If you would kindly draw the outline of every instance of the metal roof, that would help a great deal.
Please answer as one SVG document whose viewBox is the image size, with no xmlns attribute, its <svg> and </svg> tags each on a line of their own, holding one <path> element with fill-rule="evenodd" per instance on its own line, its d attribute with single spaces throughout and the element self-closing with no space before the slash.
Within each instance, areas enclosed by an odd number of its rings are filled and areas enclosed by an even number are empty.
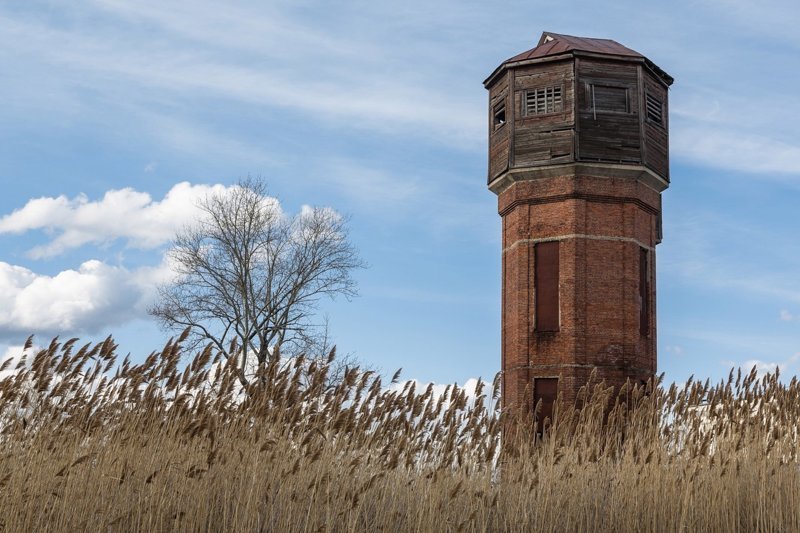
<svg viewBox="0 0 800 533">
<path fill-rule="evenodd" d="M 508 59 L 504 63 L 516 62 L 574 51 L 593 52 L 603 54 L 608 54 L 643 58 L 644 56 L 633 50 L 624 46 L 614 40 L 581 37 L 565 35 L 548 32 L 543 32 L 538 45 L 534 48 Z"/>
<path fill-rule="evenodd" d="M 603 39 L 582 37 L 566 35 L 544 31 L 536 47 L 508 59 L 499 66 L 485 82 L 487 83 L 506 67 L 510 64 L 565 54 L 580 52 L 614 56 L 642 61 L 668 85 L 673 84 L 673 78 L 641 54 L 611 39 Z"/>
</svg>

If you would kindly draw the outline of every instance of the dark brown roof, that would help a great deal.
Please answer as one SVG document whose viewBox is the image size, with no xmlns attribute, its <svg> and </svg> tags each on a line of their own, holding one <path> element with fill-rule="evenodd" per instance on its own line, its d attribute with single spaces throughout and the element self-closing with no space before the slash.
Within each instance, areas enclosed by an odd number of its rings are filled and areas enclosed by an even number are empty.
<svg viewBox="0 0 800 533">
<path fill-rule="evenodd" d="M 537 46 L 532 49 L 508 59 L 505 63 L 521 61 L 574 51 L 579 51 L 635 57 L 645 57 L 637 52 L 626 47 L 615 41 L 608 39 L 587 38 L 544 32 Z"/>
<path fill-rule="evenodd" d="M 673 78 L 641 54 L 613 40 L 572 36 L 548 32 L 544 32 L 541 37 L 536 47 L 506 60 L 499 66 L 485 82 L 487 84 L 509 64 L 564 54 L 579 52 L 602 54 L 642 61 L 668 85 L 673 84 Z"/>
</svg>

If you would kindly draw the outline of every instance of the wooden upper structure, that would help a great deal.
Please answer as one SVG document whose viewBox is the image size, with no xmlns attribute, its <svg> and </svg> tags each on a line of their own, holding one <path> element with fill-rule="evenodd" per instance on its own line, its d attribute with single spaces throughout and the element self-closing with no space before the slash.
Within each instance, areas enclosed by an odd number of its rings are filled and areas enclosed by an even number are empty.
<svg viewBox="0 0 800 533">
<path fill-rule="evenodd" d="M 545 32 L 536 47 L 506 60 L 485 80 L 484 85 L 490 91 L 489 122 L 489 186 L 496 192 L 509 182 L 498 178 L 522 169 L 580 162 L 597 162 L 640 165 L 651 171 L 656 181 L 669 182 L 668 133 L 668 89 L 674 79 L 642 55 L 612 40 L 577 37 Z"/>
</svg>

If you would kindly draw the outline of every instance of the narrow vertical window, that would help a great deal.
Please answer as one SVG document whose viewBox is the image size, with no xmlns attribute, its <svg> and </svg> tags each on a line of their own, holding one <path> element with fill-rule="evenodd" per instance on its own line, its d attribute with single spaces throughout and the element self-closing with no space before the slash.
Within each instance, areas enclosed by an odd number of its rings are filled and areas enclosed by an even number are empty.
<svg viewBox="0 0 800 533">
<path fill-rule="evenodd" d="M 505 103 L 504 101 L 494 106 L 493 117 L 493 129 L 496 130 L 498 129 L 506 123 L 506 116 Z"/>
<path fill-rule="evenodd" d="M 649 279 L 648 251 L 644 248 L 640 248 L 639 273 L 639 288 L 640 310 L 640 334 L 644 336 L 649 335 L 650 316 L 649 303 L 650 286 Z"/>
<path fill-rule="evenodd" d="M 534 283 L 535 295 L 535 327 L 538 332 L 555 332 L 559 330 L 559 241 L 537 243 L 535 247 L 535 275 Z"/>
</svg>

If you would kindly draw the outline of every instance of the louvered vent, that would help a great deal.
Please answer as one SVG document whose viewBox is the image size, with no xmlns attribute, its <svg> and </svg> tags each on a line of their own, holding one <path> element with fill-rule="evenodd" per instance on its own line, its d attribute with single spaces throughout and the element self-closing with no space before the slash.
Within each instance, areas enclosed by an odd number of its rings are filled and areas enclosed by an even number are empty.
<svg viewBox="0 0 800 533">
<path fill-rule="evenodd" d="M 648 120 L 657 124 L 662 124 L 663 120 L 663 105 L 660 99 L 659 99 L 648 92 L 646 95 L 646 115 Z"/>
<path fill-rule="evenodd" d="M 535 89 L 525 91 L 524 100 L 524 116 L 545 114 L 559 112 L 563 111 L 563 92 L 561 86 L 550 87 Z"/>
</svg>

